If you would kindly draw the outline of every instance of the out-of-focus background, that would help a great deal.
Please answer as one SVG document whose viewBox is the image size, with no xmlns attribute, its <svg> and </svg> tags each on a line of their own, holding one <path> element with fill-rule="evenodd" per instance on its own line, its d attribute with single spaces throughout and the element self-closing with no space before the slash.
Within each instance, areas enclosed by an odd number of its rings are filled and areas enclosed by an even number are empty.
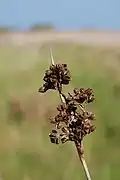
<svg viewBox="0 0 120 180">
<path fill-rule="evenodd" d="M 52 48 L 54 58 L 56 62 L 62 62 L 67 63 L 72 75 L 72 79 L 71 83 L 68 87 L 64 87 L 64 92 L 72 91 L 73 87 L 88 87 L 93 88 L 96 98 L 95 102 L 89 107 L 96 115 L 97 119 L 95 122 L 97 129 L 94 133 L 85 138 L 84 144 L 85 148 L 85 155 L 88 166 L 92 175 L 92 180 L 120 180 L 120 30 L 120 25 L 119 21 L 120 13 L 119 9 L 120 2 L 116 0 L 97 1 L 93 0 L 88 2 L 62 0 L 59 2 L 53 0 L 49 2 L 33 0 L 29 1 L 22 1 L 5 0 L 0 3 L 0 97 L 0 180 L 81 180 L 85 179 L 83 174 L 82 167 L 79 161 L 76 150 L 72 143 L 57 146 L 50 143 L 48 135 L 52 128 L 49 122 L 49 117 L 54 116 L 56 112 L 56 107 L 60 102 L 58 94 L 52 90 L 43 95 L 38 93 L 38 89 L 42 85 L 44 72 L 50 64 L 50 56 L 49 49 Z"/>
</svg>

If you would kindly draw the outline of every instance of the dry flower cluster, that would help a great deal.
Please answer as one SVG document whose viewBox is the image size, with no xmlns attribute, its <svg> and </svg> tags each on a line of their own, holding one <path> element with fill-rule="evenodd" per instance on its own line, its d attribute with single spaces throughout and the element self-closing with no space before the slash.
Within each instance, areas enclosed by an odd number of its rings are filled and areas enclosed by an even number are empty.
<svg viewBox="0 0 120 180">
<path fill-rule="evenodd" d="M 70 80 L 70 73 L 68 69 L 67 70 L 67 65 L 65 64 L 57 64 L 55 65 L 51 65 L 49 68 L 49 70 L 46 70 L 45 75 L 43 79 L 45 82 L 41 88 L 40 87 L 39 92 L 43 93 L 47 91 L 49 89 L 59 90 L 61 93 L 62 89 L 62 85 L 65 84 L 63 85 L 68 85 Z"/>
<path fill-rule="evenodd" d="M 68 141 L 72 141 L 75 143 L 78 153 L 86 174 L 86 178 L 89 180 L 91 179 L 90 175 L 85 162 L 83 158 L 83 153 L 84 153 L 82 145 L 83 138 L 88 134 L 92 133 L 95 129 L 95 127 L 92 123 L 95 118 L 95 115 L 91 112 L 87 112 L 89 111 L 85 110 L 85 105 L 94 101 L 95 98 L 92 89 L 88 88 L 87 89 L 83 88 L 76 88 L 73 90 L 73 94 L 69 93 L 68 93 L 67 97 L 62 91 L 62 85 L 68 85 L 71 79 L 70 72 L 67 67 L 67 64 L 56 64 L 56 66 L 53 62 L 52 64 L 49 68 L 49 70 L 46 70 L 45 74 L 43 79 L 45 82 L 42 87 L 37 90 L 41 93 L 45 93 L 48 89 L 53 89 L 58 91 L 62 100 L 62 103 L 57 107 L 58 113 L 55 117 L 51 119 L 51 123 L 54 125 L 54 129 L 52 131 L 49 135 L 51 142 L 56 144 L 63 143 L 64 143 Z"/>
</svg>

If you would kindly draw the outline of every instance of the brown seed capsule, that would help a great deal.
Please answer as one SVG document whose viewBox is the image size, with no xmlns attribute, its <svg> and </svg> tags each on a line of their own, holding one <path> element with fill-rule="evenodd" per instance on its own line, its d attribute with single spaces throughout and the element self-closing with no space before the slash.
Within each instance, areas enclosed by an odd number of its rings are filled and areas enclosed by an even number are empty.
<svg viewBox="0 0 120 180">
<path fill-rule="evenodd" d="M 62 144 L 63 144 L 69 140 L 69 137 L 65 134 L 60 134 Z"/>
<path fill-rule="evenodd" d="M 74 91 L 75 95 L 79 94 L 79 89 L 78 88 L 74 88 Z"/>
<path fill-rule="evenodd" d="M 89 96 L 87 102 L 89 103 L 93 102 L 95 98 L 94 95 L 90 95 L 92 96 Z"/>
<path fill-rule="evenodd" d="M 51 134 L 49 134 L 50 139 L 51 143 L 58 144 L 59 144 L 59 141 L 57 137 Z"/>
</svg>

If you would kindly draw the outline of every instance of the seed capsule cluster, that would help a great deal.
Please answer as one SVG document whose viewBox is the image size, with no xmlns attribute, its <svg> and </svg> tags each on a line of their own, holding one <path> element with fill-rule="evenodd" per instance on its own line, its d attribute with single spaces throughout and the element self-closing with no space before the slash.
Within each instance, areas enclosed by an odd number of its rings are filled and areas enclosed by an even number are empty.
<svg viewBox="0 0 120 180">
<path fill-rule="evenodd" d="M 93 101 L 95 98 L 93 92 L 91 88 L 86 88 L 88 89 L 83 88 L 77 89 L 79 88 L 75 88 L 74 91 L 74 97 L 73 95 L 74 100 L 78 102 L 79 103 L 84 103 L 86 101 L 88 103 L 93 102 Z"/>
<path fill-rule="evenodd" d="M 50 69 L 45 71 L 44 79 L 43 77 L 44 82 L 45 82 L 41 88 L 39 88 L 39 92 L 43 93 L 50 89 L 58 90 L 61 91 L 62 89 L 62 85 L 68 85 L 70 81 L 70 73 L 68 69 L 67 68 L 67 64 L 57 64 L 56 65 L 52 65 L 48 68 Z"/>
<path fill-rule="evenodd" d="M 63 144 L 64 143 L 67 141 L 74 141 L 78 146 L 86 135 L 91 133 L 95 130 L 95 126 L 91 122 L 95 119 L 95 115 L 92 113 L 84 110 L 84 109 L 81 103 L 79 104 L 78 105 L 78 101 L 81 102 L 81 99 L 74 100 L 76 96 L 68 95 L 70 96 L 66 97 L 66 103 L 64 104 L 62 104 L 57 107 L 58 113 L 52 121 L 51 119 L 51 123 L 55 125 L 55 128 L 49 136 L 52 143 L 54 143 L 59 144 L 60 140 Z M 86 99 L 89 99 L 89 93 L 86 97 Z M 78 112 L 78 107 L 80 107 L 80 109 Z M 92 92 L 91 95 L 93 95 Z M 81 98 L 81 96 L 78 97 Z M 85 89 L 84 90 L 85 92 Z"/>
<path fill-rule="evenodd" d="M 39 90 L 40 93 L 43 93 L 50 89 L 58 90 L 59 92 L 63 97 L 65 101 L 66 102 L 61 104 L 57 107 L 58 113 L 51 121 L 51 122 L 54 126 L 54 128 L 50 134 L 49 135 L 51 142 L 52 143 L 59 144 L 60 142 L 64 143 L 68 141 L 73 141 L 79 146 L 86 135 L 91 133 L 95 130 L 95 126 L 91 123 L 95 118 L 94 114 L 85 110 L 85 105 L 94 101 L 95 97 L 91 88 L 76 88 L 73 90 L 73 94 L 68 93 L 68 96 L 65 96 L 62 91 L 62 85 L 68 85 L 71 79 L 69 70 L 68 69 L 66 64 L 58 64 L 50 66 L 49 70 L 46 70 L 45 75 L 43 79 L 45 82 L 41 88 Z"/>
</svg>

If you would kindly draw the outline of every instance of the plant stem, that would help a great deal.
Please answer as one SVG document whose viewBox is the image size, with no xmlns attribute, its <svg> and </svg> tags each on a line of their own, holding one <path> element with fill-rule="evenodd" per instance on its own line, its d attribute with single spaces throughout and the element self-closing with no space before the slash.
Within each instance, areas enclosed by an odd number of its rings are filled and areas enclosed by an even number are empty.
<svg viewBox="0 0 120 180">
<path fill-rule="evenodd" d="M 76 145 L 78 144 L 75 144 L 78 154 L 80 160 L 83 167 L 84 172 L 87 180 L 91 180 L 91 177 L 88 169 L 87 164 L 84 157 L 84 154 L 81 154 L 81 147 L 79 146 Z M 82 146 L 83 146 L 83 145 L 82 144 Z M 83 147 L 82 148 L 83 150 Z"/>
<path fill-rule="evenodd" d="M 82 153 L 83 149 L 83 144 L 82 144 L 78 146 L 75 142 L 75 144 L 79 158 L 83 167 L 83 171 L 84 169 L 85 175 L 87 180 L 91 180 L 91 177 L 88 169 L 87 164 L 84 157 L 84 153 Z M 62 94 L 61 94 L 59 90 L 58 90 L 60 98 L 62 103 L 66 103 L 65 99 Z M 53 58 L 52 51 L 50 48 L 51 60 L 51 64 L 54 65 L 55 65 L 54 59 Z M 84 112 L 85 111 L 83 107 L 81 106 L 80 106 L 82 111 Z"/>
<path fill-rule="evenodd" d="M 78 146 L 75 142 L 75 144 L 79 158 L 83 167 L 83 169 L 85 173 L 85 175 L 87 180 L 91 180 L 91 177 L 88 169 L 87 164 L 85 160 L 84 155 L 85 154 L 81 153 L 81 148 L 83 151 L 83 144 L 80 145 L 82 146 Z M 63 98 L 62 94 L 59 93 L 60 97 L 62 103 L 66 103 L 64 97 Z"/>
</svg>

